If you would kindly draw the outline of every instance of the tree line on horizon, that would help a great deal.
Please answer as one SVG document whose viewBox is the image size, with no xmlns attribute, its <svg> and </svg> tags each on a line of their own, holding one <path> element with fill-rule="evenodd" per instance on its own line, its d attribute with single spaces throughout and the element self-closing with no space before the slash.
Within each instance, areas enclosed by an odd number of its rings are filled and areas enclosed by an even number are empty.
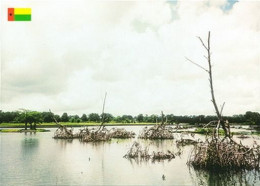
<svg viewBox="0 0 260 186">
<path fill-rule="evenodd" d="M 53 117 L 59 122 L 69 122 L 73 123 L 90 122 L 94 122 L 98 123 L 101 122 L 102 114 L 94 113 L 86 114 L 82 114 L 82 116 L 76 115 L 68 115 L 66 112 L 61 115 L 51 113 L 51 112 L 24 111 L 4 112 L 0 110 L 0 123 L 24 123 L 26 118 L 28 120 L 36 121 L 36 123 L 49 123 L 53 122 Z M 107 123 L 111 122 L 120 123 L 160 123 L 162 117 L 154 114 L 150 115 L 138 114 L 140 115 L 134 116 L 130 115 L 114 116 L 108 113 L 104 113 L 104 121 Z M 192 124 L 207 123 L 214 120 L 218 120 L 216 116 L 204 115 L 193 115 L 177 116 L 173 114 L 164 115 L 167 119 L 167 123 L 173 124 L 176 123 L 187 123 Z M 231 123 L 243 123 L 260 125 L 260 113 L 256 112 L 248 111 L 244 114 L 230 116 L 226 116 L 223 118 L 227 120 Z"/>
</svg>

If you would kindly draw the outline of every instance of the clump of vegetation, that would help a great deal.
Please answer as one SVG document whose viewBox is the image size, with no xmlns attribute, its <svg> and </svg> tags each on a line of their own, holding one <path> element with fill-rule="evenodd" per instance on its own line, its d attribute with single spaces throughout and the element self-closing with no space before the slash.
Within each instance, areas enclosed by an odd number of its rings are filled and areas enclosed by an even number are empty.
<svg viewBox="0 0 260 186">
<path fill-rule="evenodd" d="M 144 139 L 174 139 L 174 134 L 173 136 L 172 128 L 166 126 L 164 122 L 164 115 L 162 111 L 162 123 L 149 128 L 147 127 L 144 128 L 141 132 L 139 136 L 139 138 Z"/>
<path fill-rule="evenodd" d="M 260 161 L 260 146 L 256 145 L 251 148 L 244 146 L 226 138 L 225 140 L 217 139 L 208 140 L 204 143 L 198 144 L 195 148 L 188 162 L 191 165 L 196 168 L 199 168 L 211 170 L 221 170 L 252 169 L 259 169 Z"/>
<path fill-rule="evenodd" d="M 236 137 L 242 139 L 251 138 L 249 136 L 242 134 Z"/>
<path fill-rule="evenodd" d="M 95 129 L 91 130 L 87 130 L 82 132 L 81 136 L 83 137 L 81 138 L 83 142 L 94 142 L 103 141 L 107 141 L 111 139 L 111 136 L 109 132 L 105 127 L 104 124 L 106 116 L 104 112 L 105 104 L 107 93 L 105 93 L 105 95 L 103 105 L 101 118 L 101 123 L 100 127 L 96 130 Z"/>
<path fill-rule="evenodd" d="M 142 130 L 139 136 L 139 138 L 144 139 L 174 139 L 174 136 L 173 134 L 170 130 L 169 131 L 165 125 L 156 125 L 152 127 L 149 127 L 151 128 L 146 127 Z"/>
<path fill-rule="evenodd" d="M 72 139 L 74 138 L 73 131 L 72 129 L 67 129 L 67 127 L 60 124 L 59 128 L 55 131 L 54 136 L 55 139 Z"/>
<path fill-rule="evenodd" d="M 108 130 L 104 127 L 103 126 L 101 130 L 101 128 L 97 130 L 89 130 L 83 131 L 85 132 L 80 135 L 82 136 L 81 139 L 83 142 L 94 142 L 103 141 L 107 141 L 111 139 L 111 134 L 110 136 L 109 130 Z"/>
<path fill-rule="evenodd" d="M 149 153 L 147 152 L 149 151 L 148 147 L 144 148 L 141 148 L 143 147 L 139 144 L 141 143 L 135 142 L 134 142 L 131 147 L 129 151 L 128 151 L 126 155 L 124 155 L 124 158 L 134 158 L 149 159 L 150 157 Z"/>
<path fill-rule="evenodd" d="M 128 131 L 123 128 L 113 128 L 110 130 L 110 134 L 112 138 L 133 138 L 135 137 L 135 133 L 131 131 Z"/>
<path fill-rule="evenodd" d="M 152 161 L 158 160 L 158 161 L 167 159 L 168 160 L 174 159 L 175 158 L 175 154 L 171 151 L 169 149 L 166 153 L 162 152 L 154 152 L 154 150 L 152 154 L 151 158 L 152 156 Z"/>
<path fill-rule="evenodd" d="M 207 135 L 211 135 L 215 132 L 215 128 L 198 128 L 192 133 L 202 134 Z M 219 135 L 225 135 L 225 134 L 223 129 L 219 129 L 218 132 Z"/>
<path fill-rule="evenodd" d="M 162 152 L 157 152 L 153 151 L 152 154 L 149 154 L 149 148 L 147 147 L 143 148 L 138 142 L 134 142 L 131 147 L 129 151 L 128 151 L 126 155 L 124 155 L 124 158 L 134 159 L 147 160 L 158 161 L 167 159 L 170 160 L 174 158 L 175 158 L 175 154 L 171 151 L 169 149 L 166 153 Z"/>
<path fill-rule="evenodd" d="M 185 139 L 181 138 L 180 140 L 176 140 L 176 145 L 179 146 L 193 145 L 197 145 L 195 144 L 199 143 L 199 141 L 191 139 Z"/>
<path fill-rule="evenodd" d="M 225 103 L 225 101 L 219 110 L 215 97 L 213 86 L 211 55 L 210 40 L 210 33 L 209 31 L 207 42 L 203 42 L 203 40 L 199 37 L 198 37 L 202 45 L 206 49 L 207 55 L 205 57 L 208 63 L 208 68 L 204 68 L 204 67 L 188 59 L 187 60 L 199 67 L 208 73 L 211 93 L 212 102 L 217 115 L 218 120 L 209 122 L 207 125 L 213 124 L 217 126 L 212 130 L 212 137 L 211 139 L 197 145 L 195 147 L 187 164 L 194 166 L 192 167 L 197 168 L 212 170 L 228 170 L 259 169 L 260 157 L 260 146 L 256 144 L 251 148 L 235 142 L 232 138 L 232 134 L 230 130 L 230 126 L 228 121 L 224 119 L 222 113 Z M 220 126 L 223 130 L 224 137 L 223 139 L 219 136 L 220 132 Z"/>
<path fill-rule="evenodd" d="M 73 135 L 75 139 L 76 138 L 80 138 L 80 139 L 84 137 L 84 135 L 88 134 L 89 133 L 89 129 L 87 127 L 83 129 L 79 129 L 79 132 Z"/>
</svg>

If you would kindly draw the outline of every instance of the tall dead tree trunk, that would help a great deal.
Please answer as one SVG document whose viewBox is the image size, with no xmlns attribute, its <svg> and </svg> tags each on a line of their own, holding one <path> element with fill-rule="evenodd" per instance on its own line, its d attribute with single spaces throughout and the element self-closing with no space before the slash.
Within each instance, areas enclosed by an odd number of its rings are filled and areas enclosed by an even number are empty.
<svg viewBox="0 0 260 186">
<path fill-rule="evenodd" d="M 205 68 L 198 64 L 187 58 L 186 59 L 192 63 L 199 67 L 208 73 L 209 77 L 210 86 L 211 94 L 211 100 L 214 106 L 215 111 L 217 115 L 218 119 L 217 132 L 219 128 L 219 124 L 223 128 L 225 136 L 226 137 L 230 137 L 230 133 L 226 126 L 224 121 L 222 117 L 222 113 L 224 106 L 225 103 L 224 102 L 221 108 L 221 111 L 219 111 L 218 105 L 217 105 L 214 93 L 213 81 L 212 70 L 211 56 L 210 39 L 210 30 L 208 33 L 208 37 L 206 45 L 205 43 L 199 36 L 198 38 L 203 46 L 206 50 L 207 52 L 207 56 L 203 56 L 207 59 L 208 65 L 208 69 Z"/>
<path fill-rule="evenodd" d="M 106 91 L 103 103 L 102 111 L 101 118 L 101 124 L 98 130 L 96 131 L 98 131 L 102 128 L 104 127 L 105 117 L 105 116 L 104 112 L 106 99 L 107 93 Z"/>
</svg>

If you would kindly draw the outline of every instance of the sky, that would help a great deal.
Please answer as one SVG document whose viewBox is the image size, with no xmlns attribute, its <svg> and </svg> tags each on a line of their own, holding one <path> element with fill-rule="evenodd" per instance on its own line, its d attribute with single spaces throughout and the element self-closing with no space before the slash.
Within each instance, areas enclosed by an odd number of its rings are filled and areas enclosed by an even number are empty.
<svg viewBox="0 0 260 186">
<path fill-rule="evenodd" d="M 101 113 L 104 96 L 107 91 L 105 112 L 115 115 L 132 114 L 159 114 L 163 110 L 165 114 L 184 115 L 215 115 L 214 108 L 212 104 L 208 79 L 208 74 L 185 59 L 187 57 L 202 66 L 207 67 L 207 62 L 204 57 L 207 53 L 196 36 L 206 40 L 208 31 L 211 31 L 211 43 L 213 70 L 213 77 L 216 100 L 219 106 L 225 102 L 224 115 L 243 114 L 247 111 L 260 111 L 260 1 L 228 1 L 224 0 L 214 1 L 120 1 L 53 0 L 1 0 L 1 7 L 1 110 L 6 111 L 18 110 L 22 108 L 40 111 L 51 111 L 61 115 L 64 111 L 70 114 Z M 32 22 L 7 22 L 7 7 L 27 7 L 32 8 Z"/>
</svg>

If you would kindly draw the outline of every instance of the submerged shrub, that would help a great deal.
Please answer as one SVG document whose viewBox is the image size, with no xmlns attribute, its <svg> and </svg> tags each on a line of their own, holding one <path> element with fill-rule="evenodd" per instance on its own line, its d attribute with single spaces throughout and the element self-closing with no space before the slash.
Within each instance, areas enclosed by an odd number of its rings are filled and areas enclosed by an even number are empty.
<svg viewBox="0 0 260 186">
<path fill-rule="evenodd" d="M 230 139 L 211 139 L 213 140 L 208 140 L 195 146 L 194 150 L 191 154 L 188 164 L 193 166 L 195 168 L 199 168 L 211 170 L 235 170 L 248 169 L 246 170 L 255 169 L 259 169 L 260 157 L 260 146 L 255 144 L 252 148 L 247 147 L 234 141 Z"/>
<path fill-rule="evenodd" d="M 112 138 L 133 138 L 135 137 L 135 133 L 131 131 L 127 131 L 123 128 L 113 128 L 110 130 L 110 134 Z"/>
<path fill-rule="evenodd" d="M 139 138 L 144 139 L 174 139 L 174 136 L 171 130 L 171 128 L 167 127 L 164 125 L 156 125 L 152 127 L 149 127 L 151 128 L 146 127 L 142 130 L 140 136 L 139 134 Z"/>
</svg>

